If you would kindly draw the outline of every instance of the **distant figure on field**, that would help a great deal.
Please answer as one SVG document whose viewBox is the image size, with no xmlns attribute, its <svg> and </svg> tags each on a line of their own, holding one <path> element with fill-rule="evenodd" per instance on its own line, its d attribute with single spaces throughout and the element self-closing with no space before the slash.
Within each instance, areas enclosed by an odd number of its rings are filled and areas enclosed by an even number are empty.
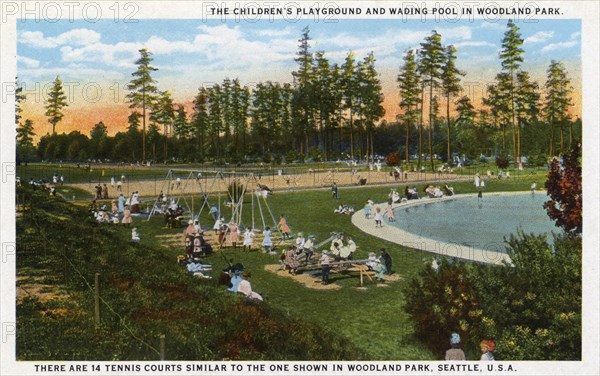
<svg viewBox="0 0 600 376">
<path fill-rule="evenodd" d="M 336 183 L 334 182 L 331 189 L 332 193 L 332 198 L 336 200 L 339 200 L 338 188 Z"/>
</svg>

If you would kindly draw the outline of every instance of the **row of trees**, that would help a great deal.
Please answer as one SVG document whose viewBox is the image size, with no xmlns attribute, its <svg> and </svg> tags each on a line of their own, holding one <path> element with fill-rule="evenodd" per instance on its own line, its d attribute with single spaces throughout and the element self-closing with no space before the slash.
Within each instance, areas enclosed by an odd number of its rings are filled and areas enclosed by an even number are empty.
<svg viewBox="0 0 600 376">
<path fill-rule="evenodd" d="M 193 113 L 187 113 L 183 105 L 175 104 L 169 92 L 159 90 L 153 77 L 152 54 L 146 49 L 141 50 L 126 98 L 132 109 L 126 131 L 111 137 L 95 127 L 88 141 L 95 145 L 102 142 L 113 146 L 69 154 L 64 148 L 52 147 L 56 126 L 61 120 L 66 102 L 60 77 L 56 78 L 46 104 L 48 120 L 53 126 L 53 134 L 43 137 L 37 148 L 37 157 L 47 159 L 81 156 L 127 160 L 241 161 L 258 157 L 285 156 L 288 161 L 299 159 L 374 158 L 394 150 L 402 151 L 406 163 L 416 154 L 417 166 L 421 168 L 425 154 L 429 157 L 429 168 L 434 169 L 434 154 L 450 161 L 454 152 L 475 156 L 482 154 L 510 154 L 517 163 L 523 155 L 531 155 L 532 147 L 525 140 L 532 131 L 547 141 L 543 151 L 534 137 L 534 153 L 545 159 L 566 147 L 564 130 L 569 129 L 569 146 L 579 135 L 569 116 L 572 89 L 565 67 L 553 60 L 548 68 L 544 100 L 538 85 L 522 67 L 524 59 L 523 42 L 518 27 L 509 20 L 499 56 L 502 68 L 493 84 L 489 86 L 481 109 L 475 109 L 470 98 L 462 93 L 461 78 L 466 74 L 456 66 L 456 47 L 442 45 L 442 36 L 433 30 L 416 49 L 407 50 L 397 78 L 400 100 L 396 123 L 380 122 L 384 114 L 382 89 L 372 52 L 359 61 L 351 51 L 341 65 L 330 63 L 324 51 L 311 52 L 309 27 L 303 30 L 295 60 L 297 64 L 292 83 L 262 82 L 251 90 L 236 79 L 226 79 L 220 84 L 200 88 L 194 99 Z M 17 95 L 18 152 L 26 158 L 33 158 L 33 124 L 20 121 L 20 103 L 25 97 Z M 428 147 L 424 148 L 425 131 Z"/>
</svg>

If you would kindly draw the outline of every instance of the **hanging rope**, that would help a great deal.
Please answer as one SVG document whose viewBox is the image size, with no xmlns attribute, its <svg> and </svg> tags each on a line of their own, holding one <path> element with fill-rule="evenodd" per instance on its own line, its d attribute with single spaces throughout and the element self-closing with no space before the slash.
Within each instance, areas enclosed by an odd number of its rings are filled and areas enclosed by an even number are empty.
<svg viewBox="0 0 600 376">
<path fill-rule="evenodd" d="M 267 209 L 270 214 L 274 224 L 277 228 L 277 221 L 276 221 L 274 216 L 268 204 L 266 197 L 263 196 L 263 200 L 265 201 L 265 205 Z"/>
<path fill-rule="evenodd" d="M 255 220 L 254 203 L 254 195 L 255 197 L 254 191 L 251 196 L 251 209 L 252 225 L 252 229 L 256 228 L 255 227 Z"/>
<path fill-rule="evenodd" d="M 257 202 L 259 207 L 259 211 L 261 216 L 263 228 L 263 230 L 267 228 L 265 221 L 261 204 L 260 199 L 261 198 L 257 198 Z"/>
</svg>

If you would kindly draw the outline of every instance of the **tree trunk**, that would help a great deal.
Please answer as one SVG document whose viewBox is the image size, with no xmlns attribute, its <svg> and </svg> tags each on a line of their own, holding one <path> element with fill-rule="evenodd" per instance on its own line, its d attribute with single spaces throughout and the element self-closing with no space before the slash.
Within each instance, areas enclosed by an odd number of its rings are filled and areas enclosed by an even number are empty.
<svg viewBox="0 0 600 376">
<path fill-rule="evenodd" d="M 572 123 L 573 122 L 569 123 L 569 149 L 572 149 L 572 131 L 573 125 Z"/>
<path fill-rule="evenodd" d="M 373 134 L 375 130 L 372 127 L 371 130 L 371 160 L 374 161 L 375 159 L 375 146 L 373 142 Z"/>
<path fill-rule="evenodd" d="M 423 139 L 422 135 L 423 131 L 423 127 L 424 109 L 424 93 L 425 87 L 424 85 L 422 86 L 421 99 L 420 111 L 419 128 L 419 146 L 418 165 L 418 169 L 420 172 L 422 165 L 422 159 Z"/>
<path fill-rule="evenodd" d="M 146 114 L 145 93 L 145 88 L 143 89 L 142 100 L 142 123 L 143 127 L 142 134 L 142 161 L 145 161 L 146 157 Z"/>
<path fill-rule="evenodd" d="M 434 171 L 433 154 L 432 144 L 433 122 L 433 114 L 432 110 L 433 100 L 432 102 L 433 94 L 433 82 L 434 81 L 430 82 L 429 115 L 429 128 L 428 133 L 429 151 L 430 165 L 431 171 Z"/>
<path fill-rule="evenodd" d="M 406 133 L 405 152 L 405 162 L 408 163 L 409 161 L 409 138 L 410 124 L 408 121 L 406 124 Z"/>
<path fill-rule="evenodd" d="M 451 134 L 450 107 L 450 95 L 448 95 L 447 98 L 447 139 L 447 161 L 450 165 L 451 161 Z"/>
<path fill-rule="evenodd" d="M 354 130 L 353 121 L 353 114 L 351 109 L 350 114 L 350 151 L 351 159 L 355 158 L 354 157 L 354 142 L 353 135 Z"/>
<path fill-rule="evenodd" d="M 521 126 L 519 121 L 517 124 L 517 164 L 521 162 Z"/>
<path fill-rule="evenodd" d="M 560 152 L 561 154 L 564 153 L 563 140 L 564 139 L 563 132 L 563 124 L 561 124 L 560 127 Z"/>
<path fill-rule="evenodd" d="M 555 122 L 551 121 L 551 136 L 550 141 L 549 156 L 551 159 L 554 155 L 554 123 Z"/>
</svg>

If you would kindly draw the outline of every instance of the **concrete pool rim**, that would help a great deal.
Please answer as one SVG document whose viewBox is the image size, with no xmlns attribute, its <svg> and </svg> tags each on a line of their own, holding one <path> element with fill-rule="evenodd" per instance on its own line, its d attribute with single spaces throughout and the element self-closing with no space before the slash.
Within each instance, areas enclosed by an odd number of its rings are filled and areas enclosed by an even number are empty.
<svg viewBox="0 0 600 376">
<path fill-rule="evenodd" d="M 376 229 L 373 217 L 366 219 L 362 208 L 354 213 L 351 218 L 352 224 L 367 234 L 404 246 L 445 257 L 451 257 L 473 262 L 497 265 L 511 264 L 511 258 L 504 252 L 505 244 L 492 243 L 486 244 L 483 247 L 440 241 L 415 234 L 389 224 L 384 219 L 384 227 Z M 451 196 L 445 196 L 441 198 L 424 198 L 417 200 L 412 200 L 393 205 L 393 208 L 407 208 L 415 206 L 432 204 L 446 201 L 473 198 L 477 198 L 478 193 L 458 194 Z M 531 191 L 515 191 L 513 192 L 485 192 L 483 197 L 496 196 L 502 196 L 532 194 Z M 380 207 L 384 215 L 387 203 L 378 203 L 373 206 L 372 213 L 376 207 Z M 544 194 L 542 191 L 534 194 Z"/>
</svg>

